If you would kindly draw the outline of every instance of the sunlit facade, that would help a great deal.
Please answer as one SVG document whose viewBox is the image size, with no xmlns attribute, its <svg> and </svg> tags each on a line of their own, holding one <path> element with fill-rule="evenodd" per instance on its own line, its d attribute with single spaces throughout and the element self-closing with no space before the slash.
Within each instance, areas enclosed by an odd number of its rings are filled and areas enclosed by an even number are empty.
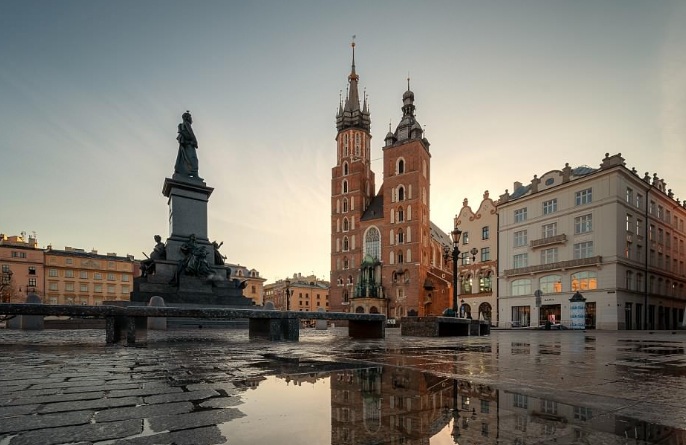
<svg viewBox="0 0 686 445">
<path fill-rule="evenodd" d="M 570 298 L 578 291 L 585 299 L 585 327 L 602 329 L 674 329 L 682 322 L 686 303 L 685 232 L 686 209 L 657 175 L 639 176 L 636 171 L 627 169 L 623 158 L 618 154 L 613 156 L 606 155 L 599 168 L 566 166 L 561 170 L 553 170 L 533 179 L 529 186 L 516 182 L 512 193 L 506 192 L 498 201 L 499 231 L 499 319 L 503 327 L 539 326 L 547 323 L 570 326 Z"/>
</svg>

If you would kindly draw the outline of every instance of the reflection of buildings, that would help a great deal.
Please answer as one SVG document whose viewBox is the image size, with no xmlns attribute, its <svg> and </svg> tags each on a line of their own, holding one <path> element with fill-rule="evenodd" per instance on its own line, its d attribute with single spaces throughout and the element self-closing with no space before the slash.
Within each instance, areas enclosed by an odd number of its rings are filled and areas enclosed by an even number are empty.
<svg viewBox="0 0 686 445">
<path fill-rule="evenodd" d="M 492 389 L 408 369 L 388 366 L 333 372 L 331 378 L 332 445 L 385 443 L 392 444 L 429 444 L 429 439 L 444 430 L 443 434 L 454 434 L 466 443 L 479 443 L 486 437 L 497 438 L 497 391 Z M 444 432 L 455 416 L 457 424 L 450 432 Z"/>
</svg>

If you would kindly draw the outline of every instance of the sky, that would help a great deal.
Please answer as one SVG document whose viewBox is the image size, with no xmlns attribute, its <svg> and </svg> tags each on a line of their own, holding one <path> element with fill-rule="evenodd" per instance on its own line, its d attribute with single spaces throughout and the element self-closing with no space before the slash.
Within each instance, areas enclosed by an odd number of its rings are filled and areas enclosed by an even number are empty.
<svg viewBox="0 0 686 445">
<path fill-rule="evenodd" d="M 517 181 L 527 184 L 534 176 L 569 165 L 598 167 L 605 153 L 624 155 L 627 167 L 658 174 L 682 201 L 686 197 L 686 2 L 682 0 L 547 0 L 307 1 L 45 0 L 0 0 L 0 234 L 37 234 L 39 246 L 62 249 L 66 246 L 141 257 L 152 250 L 155 234 L 169 237 L 167 200 L 162 194 L 164 179 L 172 175 L 177 152 L 176 129 L 183 112 L 190 109 L 198 142 L 199 173 L 213 190 L 208 207 L 209 240 L 221 241 L 228 262 L 256 269 L 269 282 L 299 273 L 329 279 L 331 169 L 336 162 L 335 115 L 350 72 L 352 36 L 361 95 L 368 94 L 372 123 L 372 167 L 381 186 L 383 138 L 398 125 L 407 78 L 415 95 L 416 116 L 431 144 L 431 220 L 448 233 L 466 197 L 475 211 L 486 189 L 495 200 Z"/>
</svg>

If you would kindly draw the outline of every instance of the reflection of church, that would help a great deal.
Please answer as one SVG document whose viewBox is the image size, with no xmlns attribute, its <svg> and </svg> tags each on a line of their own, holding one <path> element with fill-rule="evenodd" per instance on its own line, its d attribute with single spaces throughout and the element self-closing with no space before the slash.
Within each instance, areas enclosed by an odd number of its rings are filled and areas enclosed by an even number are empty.
<svg viewBox="0 0 686 445">
<path fill-rule="evenodd" d="M 366 95 L 360 103 L 353 45 L 353 59 L 347 95 L 336 116 L 337 132 L 337 148 L 336 165 L 332 168 L 331 233 L 331 279 L 330 298 L 332 311 L 382 313 L 391 318 L 413 315 L 440 314 L 446 308 L 452 306 L 451 294 L 452 270 L 445 262 L 443 256 L 444 246 L 452 246 L 450 238 L 430 221 L 430 145 L 415 115 L 414 93 L 408 88 L 402 97 L 402 117 L 395 130 L 386 135 L 383 147 L 383 183 L 377 191 L 374 173 L 371 169 L 372 154 L 371 143 L 371 122 Z"/>
<path fill-rule="evenodd" d="M 459 437 L 462 443 L 477 443 L 497 437 L 497 390 L 479 385 L 473 385 L 466 381 L 459 381 L 405 368 L 386 366 L 338 371 L 331 374 L 331 445 L 358 444 L 429 444 L 431 438 L 437 435 Z"/>
</svg>

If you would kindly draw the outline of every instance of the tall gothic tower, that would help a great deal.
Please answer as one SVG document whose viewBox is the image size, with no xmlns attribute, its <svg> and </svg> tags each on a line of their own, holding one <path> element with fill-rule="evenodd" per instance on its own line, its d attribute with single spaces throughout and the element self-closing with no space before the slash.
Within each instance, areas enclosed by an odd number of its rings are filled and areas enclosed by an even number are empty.
<svg viewBox="0 0 686 445">
<path fill-rule="evenodd" d="M 358 77 L 355 67 L 355 43 L 352 42 L 352 65 L 348 79 L 349 85 L 344 104 L 340 102 L 336 120 L 337 129 L 336 144 L 337 148 L 336 165 L 332 168 L 331 195 L 331 283 L 330 300 L 347 304 L 352 294 L 358 269 L 362 259 L 361 216 L 370 203 L 375 193 L 375 178 L 371 168 L 371 149 L 370 116 L 365 96 L 361 109 L 358 88 Z M 347 310 L 347 307 L 339 306 L 333 310 Z"/>
<path fill-rule="evenodd" d="M 383 151 L 383 184 L 376 194 L 374 173 L 371 169 L 371 145 L 370 120 L 366 96 L 360 108 L 353 42 L 353 60 L 345 102 L 339 105 L 337 116 L 336 163 L 332 170 L 331 219 L 331 266 L 330 311 L 369 313 L 381 313 L 396 319 L 411 315 L 437 315 L 449 306 L 450 280 L 444 258 L 444 248 L 451 246 L 450 238 L 429 220 L 430 193 L 430 159 L 429 144 L 415 116 L 414 94 L 409 87 L 403 95 L 402 117 L 396 129 L 385 137 Z"/>
</svg>

